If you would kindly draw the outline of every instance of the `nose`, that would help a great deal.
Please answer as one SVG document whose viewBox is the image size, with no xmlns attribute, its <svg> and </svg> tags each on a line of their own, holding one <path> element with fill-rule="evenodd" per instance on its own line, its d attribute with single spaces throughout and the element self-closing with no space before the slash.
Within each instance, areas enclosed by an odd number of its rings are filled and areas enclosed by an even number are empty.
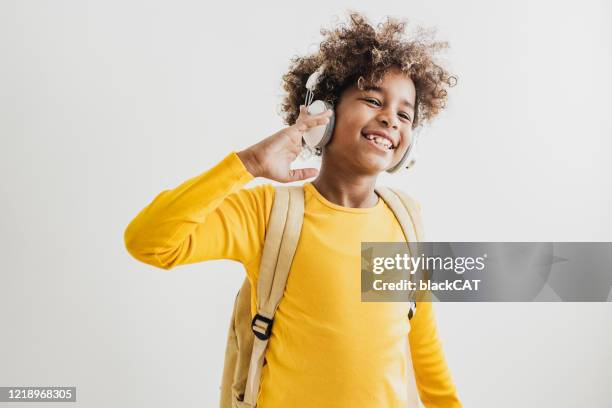
<svg viewBox="0 0 612 408">
<path fill-rule="evenodd" d="M 398 129 L 398 122 L 397 118 L 393 119 L 391 119 L 395 117 L 394 116 L 386 112 L 381 112 L 378 119 L 387 128 L 391 126 L 396 130 Z"/>
</svg>

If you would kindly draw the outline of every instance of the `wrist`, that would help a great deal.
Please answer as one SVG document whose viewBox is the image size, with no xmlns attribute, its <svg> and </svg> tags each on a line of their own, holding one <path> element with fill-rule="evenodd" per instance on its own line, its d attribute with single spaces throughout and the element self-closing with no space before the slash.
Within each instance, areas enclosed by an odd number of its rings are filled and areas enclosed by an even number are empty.
<svg viewBox="0 0 612 408">
<path fill-rule="evenodd" d="M 249 149 L 245 149 L 236 153 L 249 173 L 254 177 L 258 177 L 261 175 L 260 166 L 256 156 L 253 151 Z"/>
</svg>

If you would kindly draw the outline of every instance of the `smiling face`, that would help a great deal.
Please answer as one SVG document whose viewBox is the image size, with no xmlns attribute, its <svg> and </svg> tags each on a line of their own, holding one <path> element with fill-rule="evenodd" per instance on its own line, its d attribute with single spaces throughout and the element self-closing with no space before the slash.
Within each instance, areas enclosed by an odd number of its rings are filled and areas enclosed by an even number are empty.
<svg viewBox="0 0 612 408">
<path fill-rule="evenodd" d="M 340 97 L 335 109 L 335 125 L 331 142 L 323 149 L 323 160 L 332 160 L 342 168 L 362 174 L 375 174 L 386 170 L 398 163 L 410 145 L 412 128 L 415 112 L 416 89 L 412 80 L 398 69 L 394 69 L 387 72 L 379 85 L 361 90 L 355 84 L 347 88 Z"/>
</svg>

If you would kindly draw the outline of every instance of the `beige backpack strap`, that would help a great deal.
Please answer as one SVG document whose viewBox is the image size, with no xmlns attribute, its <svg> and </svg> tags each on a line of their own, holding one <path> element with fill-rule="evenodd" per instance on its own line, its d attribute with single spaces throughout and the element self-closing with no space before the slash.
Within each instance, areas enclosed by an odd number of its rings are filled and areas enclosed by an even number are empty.
<svg viewBox="0 0 612 408">
<path fill-rule="evenodd" d="M 394 188 L 388 188 L 392 191 L 397 195 L 404 206 L 408 211 L 411 218 L 413 227 L 416 233 L 417 241 L 425 241 L 425 237 L 422 222 L 421 213 L 415 200 L 402 191 L 398 189 Z"/>
<path fill-rule="evenodd" d="M 374 189 L 390 208 L 395 215 L 404 233 L 407 242 L 413 242 L 422 241 L 424 238 L 421 218 L 415 202 L 407 195 L 399 190 L 386 187 L 377 187 Z"/>
<path fill-rule="evenodd" d="M 265 352 L 271 332 L 274 316 L 283 294 L 302 228 L 304 212 L 304 192 L 302 186 L 276 186 L 275 191 L 275 197 L 264 244 L 257 285 L 257 313 L 252 320 L 252 327 L 255 336 L 243 403 L 248 407 L 255 407 L 258 395 Z"/>
<path fill-rule="evenodd" d="M 422 231 L 420 217 L 417 211 L 415 203 L 406 194 L 399 195 L 397 191 L 390 188 L 389 187 L 375 187 L 376 192 L 388 206 L 394 214 L 400 225 L 404 236 L 407 249 L 412 257 L 418 249 L 416 242 L 422 239 Z"/>
<path fill-rule="evenodd" d="M 412 255 L 415 248 L 409 244 L 424 240 L 424 237 L 420 213 L 414 200 L 400 190 L 386 187 L 376 187 L 375 190 L 390 208 L 396 217 L 404 233 L 408 249 Z M 408 377 L 407 392 L 408 398 L 407 403 L 407 407 L 416 408 L 420 407 L 418 388 L 413 371 Z M 410 347 L 407 341 L 407 359 L 409 367 L 413 366 Z M 410 302 L 415 306 L 410 308 L 408 318 L 411 319 L 413 314 L 416 309 L 416 302 Z"/>
</svg>

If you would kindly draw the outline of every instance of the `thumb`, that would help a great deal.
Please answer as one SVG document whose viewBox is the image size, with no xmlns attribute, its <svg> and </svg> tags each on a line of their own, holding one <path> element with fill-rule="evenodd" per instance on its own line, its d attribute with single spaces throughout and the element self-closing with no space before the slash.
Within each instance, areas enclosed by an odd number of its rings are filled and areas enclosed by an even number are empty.
<svg viewBox="0 0 612 408">
<path fill-rule="evenodd" d="M 289 178 L 288 182 L 290 182 L 302 180 L 309 178 L 314 177 L 318 174 L 318 169 L 316 168 L 303 168 L 299 169 L 291 169 L 289 172 Z"/>
</svg>

